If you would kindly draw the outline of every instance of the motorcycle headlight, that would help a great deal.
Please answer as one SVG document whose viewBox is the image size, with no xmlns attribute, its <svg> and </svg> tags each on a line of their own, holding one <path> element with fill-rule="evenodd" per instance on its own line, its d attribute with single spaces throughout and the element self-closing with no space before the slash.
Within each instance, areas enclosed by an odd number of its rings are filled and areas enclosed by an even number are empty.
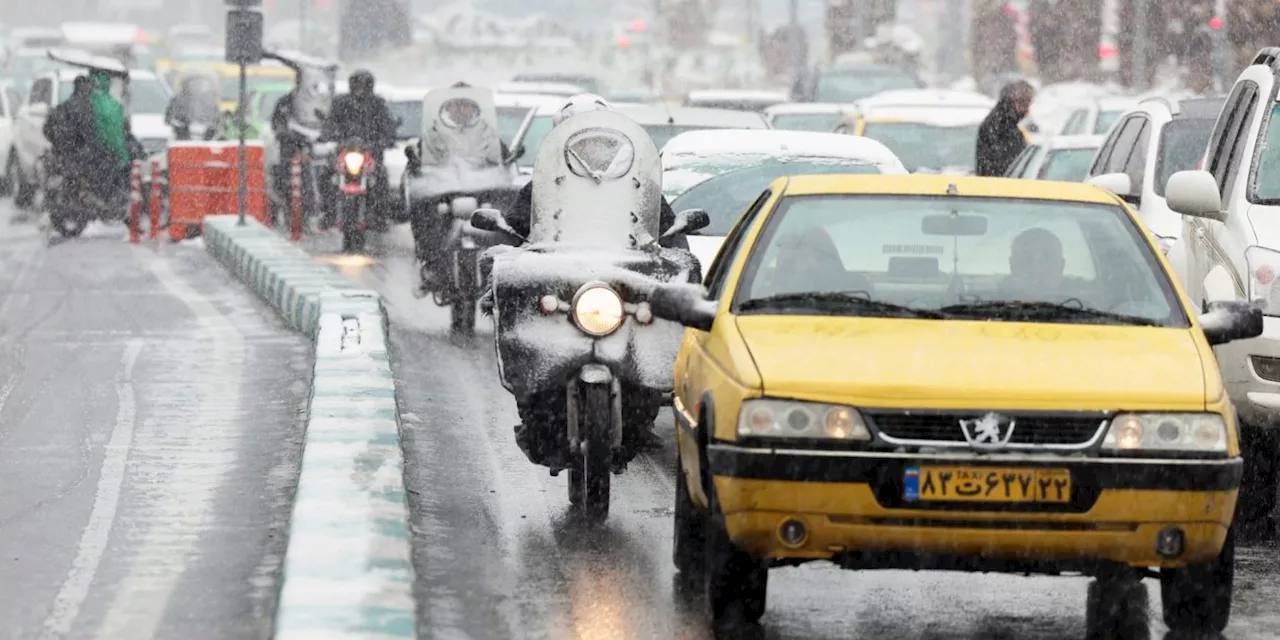
<svg viewBox="0 0 1280 640">
<path fill-rule="evenodd" d="M 347 152 L 343 157 L 343 163 L 348 174 L 352 176 L 359 175 L 365 163 L 365 157 L 363 153 L 355 152 Z"/>
<path fill-rule="evenodd" d="M 1277 274 L 1280 270 L 1280 252 L 1258 246 L 1246 247 L 1244 254 L 1248 273 L 1247 281 L 1248 285 L 1247 295 L 1249 300 L 1260 306 L 1264 314 L 1275 316 L 1280 315 L 1280 291 L 1277 291 Z"/>
<path fill-rule="evenodd" d="M 740 411 L 738 422 L 738 435 L 745 437 L 828 439 L 858 441 L 870 441 L 870 433 L 860 413 L 851 407 L 821 403 L 771 399 L 759 399 L 745 402 Z"/>
<path fill-rule="evenodd" d="M 603 284 L 589 284 L 580 289 L 572 304 L 572 319 L 579 329 L 591 336 L 602 337 L 614 332 L 623 324 L 624 312 L 622 299 L 614 290 Z"/>
<path fill-rule="evenodd" d="M 1117 415 L 1111 422 L 1102 449 L 1114 451 L 1184 451 L 1225 453 L 1227 449 L 1226 423 L 1220 415 L 1211 413 L 1137 413 Z"/>
</svg>

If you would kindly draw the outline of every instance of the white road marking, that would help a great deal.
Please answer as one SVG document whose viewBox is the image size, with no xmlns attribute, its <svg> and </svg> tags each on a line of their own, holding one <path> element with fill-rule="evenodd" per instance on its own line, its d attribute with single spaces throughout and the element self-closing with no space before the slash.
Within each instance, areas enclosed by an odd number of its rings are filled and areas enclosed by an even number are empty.
<svg viewBox="0 0 1280 640">
<path fill-rule="evenodd" d="M 10 377 L 0 389 L 0 410 L 2 410 L 8 398 L 12 393 L 18 382 L 19 378 L 18 374 L 12 374 Z"/>
<path fill-rule="evenodd" d="M 136 497 L 128 515 L 128 528 L 133 534 L 117 560 L 128 567 L 128 573 L 117 585 L 96 638 L 145 640 L 154 637 L 177 585 L 195 555 L 196 544 L 213 524 L 213 502 L 225 478 L 235 472 L 243 423 L 238 416 L 245 358 L 244 337 L 232 321 L 175 273 L 164 258 L 145 261 L 162 286 L 192 312 L 200 326 L 192 334 L 200 338 L 198 346 L 187 340 L 180 343 L 153 343 L 171 369 L 160 373 L 149 387 L 157 402 L 148 404 L 146 418 L 141 425 L 132 468 L 143 480 L 130 487 Z"/>
<path fill-rule="evenodd" d="M 71 569 L 56 597 L 52 608 L 45 620 L 43 638 L 61 638 L 69 634 L 89 591 L 106 548 L 116 512 L 136 422 L 136 406 L 132 374 L 134 365 L 144 345 L 142 339 L 127 343 L 122 362 L 124 370 L 123 378 L 117 383 L 118 403 L 117 419 L 107 445 L 90 517 L 81 537 Z"/>
</svg>

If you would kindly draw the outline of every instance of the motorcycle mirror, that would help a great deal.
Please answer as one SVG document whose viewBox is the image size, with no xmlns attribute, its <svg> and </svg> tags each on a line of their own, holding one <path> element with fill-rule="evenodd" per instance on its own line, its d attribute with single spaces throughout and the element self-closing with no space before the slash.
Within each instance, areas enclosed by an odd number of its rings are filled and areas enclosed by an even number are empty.
<svg viewBox="0 0 1280 640">
<path fill-rule="evenodd" d="M 417 147 L 414 145 L 407 145 L 404 149 L 404 154 L 407 160 L 411 163 L 417 163 L 419 160 Z"/>
<path fill-rule="evenodd" d="M 675 217 L 675 222 L 663 235 L 664 238 L 683 233 L 688 234 L 693 233 L 710 225 L 710 220 L 709 215 L 703 209 L 689 209 L 677 213 Z"/>
<path fill-rule="evenodd" d="M 518 238 L 522 242 L 526 240 L 523 236 L 510 227 L 498 210 L 489 208 L 480 208 L 473 212 L 470 220 L 471 226 L 483 231 L 496 232 L 504 233 L 514 238 Z"/>
<path fill-rule="evenodd" d="M 714 324 L 716 313 L 716 301 L 706 299 L 706 290 L 700 285 L 681 283 L 660 285 L 653 290 L 648 299 L 648 303 L 654 316 L 660 318 L 678 323 L 686 327 L 709 332 Z"/>
<path fill-rule="evenodd" d="M 509 160 L 508 161 L 509 163 L 518 160 L 524 156 L 526 152 L 526 147 L 522 143 L 517 145 L 515 149 L 510 150 Z"/>
</svg>

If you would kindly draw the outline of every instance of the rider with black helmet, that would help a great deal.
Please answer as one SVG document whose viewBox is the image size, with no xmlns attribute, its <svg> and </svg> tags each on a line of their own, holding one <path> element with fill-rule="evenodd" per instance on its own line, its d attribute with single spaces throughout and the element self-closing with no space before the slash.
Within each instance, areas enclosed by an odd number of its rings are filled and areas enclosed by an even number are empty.
<svg viewBox="0 0 1280 640">
<path fill-rule="evenodd" d="M 390 204 L 388 178 L 383 160 L 383 152 L 395 144 L 397 127 L 386 101 L 375 93 L 376 80 L 371 72 L 361 69 L 352 73 L 349 78 L 349 93 L 335 97 L 321 134 L 321 140 L 340 143 L 351 138 L 360 138 L 368 145 L 376 160 L 377 181 L 372 194 L 375 205 L 372 209 L 381 213 L 372 217 L 372 222 L 382 228 L 386 220 L 386 207 Z"/>
</svg>

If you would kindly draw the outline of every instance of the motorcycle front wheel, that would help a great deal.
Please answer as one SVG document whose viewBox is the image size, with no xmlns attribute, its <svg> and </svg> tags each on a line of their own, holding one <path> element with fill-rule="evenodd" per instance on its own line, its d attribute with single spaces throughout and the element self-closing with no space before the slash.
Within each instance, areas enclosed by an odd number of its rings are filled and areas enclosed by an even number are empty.
<svg viewBox="0 0 1280 640">
<path fill-rule="evenodd" d="M 338 217 L 342 230 L 342 253 L 357 253 L 364 250 L 364 233 L 360 228 L 360 208 L 362 204 L 362 199 L 357 197 L 343 197 L 338 199 Z"/>
<path fill-rule="evenodd" d="M 48 206 L 50 226 L 62 237 L 68 239 L 79 237 L 87 226 L 87 221 L 83 216 L 79 215 L 64 201 L 65 193 L 58 191 L 48 192 Z"/>
<path fill-rule="evenodd" d="M 580 398 L 579 423 L 579 434 L 582 444 L 578 468 L 569 472 L 569 503 L 588 524 L 598 524 L 607 519 L 610 504 L 611 464 L 613 455 L 611 431 L 613 411 L 610 386 L 603 384 L 591 384 L 582 386 Z"/>
<path fill-rule="evenodd" d="M 476 323 L 476 306 L 479 295 L 477 252 L 469 250 L 460 250 L 455 253 L 455 291 L 451 301 L 451 327 L 454 332 L 466 335 L 474 335 Z"/>
</svg>

